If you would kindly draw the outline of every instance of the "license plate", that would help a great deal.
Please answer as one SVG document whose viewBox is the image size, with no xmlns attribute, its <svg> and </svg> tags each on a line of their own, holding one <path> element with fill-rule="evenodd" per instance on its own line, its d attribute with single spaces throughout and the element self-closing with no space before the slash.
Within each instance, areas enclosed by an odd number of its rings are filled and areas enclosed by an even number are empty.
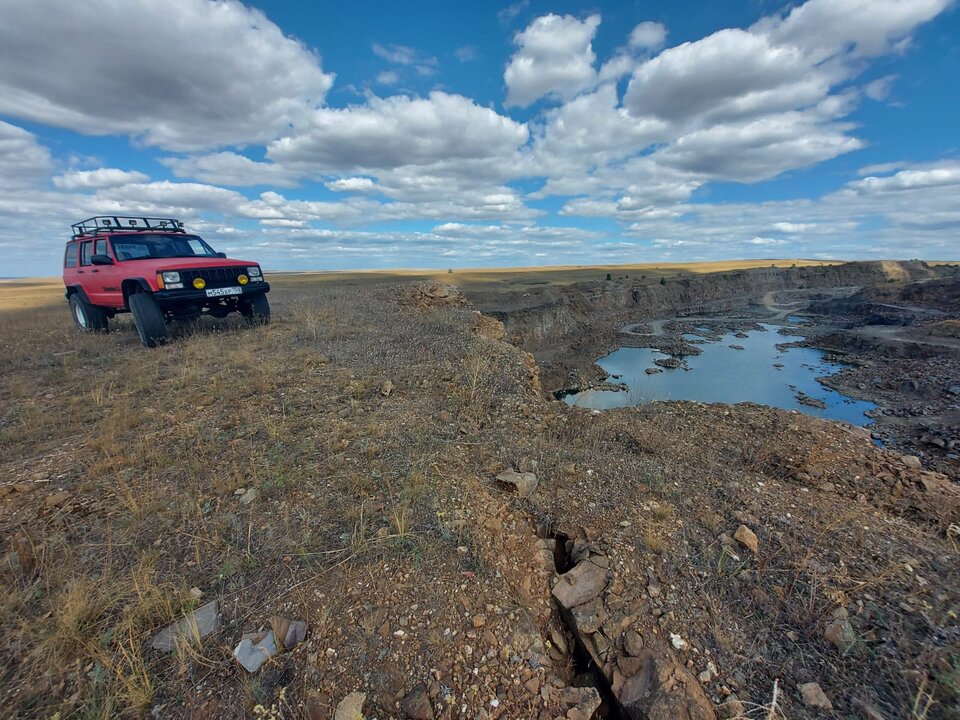
<svg viewBox="0 0 960 720">
<path fill-rule="evenodd" d="M 218 297 L 225 296 L 242 295 L 242 287 L 226 287 L 224 288 L 207 289 L 205 292 L 207 297 Z"/>
</svg>

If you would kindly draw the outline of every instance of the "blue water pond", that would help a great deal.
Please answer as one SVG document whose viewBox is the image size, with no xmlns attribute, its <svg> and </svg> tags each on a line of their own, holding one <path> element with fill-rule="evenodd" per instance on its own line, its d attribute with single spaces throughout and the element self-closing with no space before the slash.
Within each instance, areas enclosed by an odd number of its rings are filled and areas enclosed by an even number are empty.
<svg viewBox="0 0 960 720">
<path fill-rule="evenodd" d="M 688 369 L 664 369 L 662 373 L 647 375 L 644 369 L 657 367 L 653 360 L 667 356 L 651 348 L 621 348 L 600 359 L 597 363 L 618 382 L 626 384 L 629 391 L 589 390 L 566 396 L 566 403 L 580 407 L 603 409 L 640 405 L 662 400 L 689 400 L 710 403 L 729 403 L 750 402 L 803 412 L 815 416 L 863 425 L 872 422 L 864 413 L 876 407 L 873 403 L 852 399 L 817 382 L 816 378 L 827 376 L 839 371 L 843 365 L 826 361 L 821 350 L 799 347 L 780 350 L 776 344 L 790 342 L 791 338 L 778 333 L 779 325 L 762 325 L 766 329 L 748 331 L 745 338 L 727 334 L 720 340 L 699 344 L 702 354 L 683 358 Z M 799 402 L 801 394 L 820 400 L 827 406 L 821 409 Z M 729 346 L 740 345 L 741 350 Z"/>
</svg>

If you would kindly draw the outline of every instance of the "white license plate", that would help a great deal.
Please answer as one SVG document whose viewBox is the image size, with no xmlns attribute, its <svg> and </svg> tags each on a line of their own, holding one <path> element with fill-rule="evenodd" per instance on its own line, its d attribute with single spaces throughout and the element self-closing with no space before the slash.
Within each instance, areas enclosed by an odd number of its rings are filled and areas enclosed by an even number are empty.
<svg viewBox="0 0 960 720">
<path fill-rule="evenodd" d="M 218 297 L 225 296 L 242 295 L 242 287 L 226 287 L 224 288 L 207 289 L 205 292 L 207 297 Z"/>
</svg>

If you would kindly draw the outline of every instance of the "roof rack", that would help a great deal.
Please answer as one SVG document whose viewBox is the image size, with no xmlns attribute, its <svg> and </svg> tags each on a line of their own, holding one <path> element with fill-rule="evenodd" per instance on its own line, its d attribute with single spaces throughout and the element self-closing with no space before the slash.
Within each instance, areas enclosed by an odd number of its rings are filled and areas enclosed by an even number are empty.
<svg viewBox="0 0 960 720">
<path fill-rule="evenodd" d="M 84 237 L 89 237 L 105 233 L 156 231 L 163 231 L 181 233 L 185 233 L 184 224 L 180 220 L 168 218 L 119 216 L 96 216 L 72 225 L 73 231 L 73 239 Z"/>
</svg>

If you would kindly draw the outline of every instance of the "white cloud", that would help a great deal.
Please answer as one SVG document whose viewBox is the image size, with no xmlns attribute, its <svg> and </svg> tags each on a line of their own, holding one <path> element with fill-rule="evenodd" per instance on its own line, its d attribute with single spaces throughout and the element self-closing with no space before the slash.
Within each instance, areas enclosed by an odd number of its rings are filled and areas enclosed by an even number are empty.
<svg viewBox="0 0 960 720">
<path fill-rule="evenodd" d="M 632 30 L 628 41 L 631 48 L 635 48 L 643 50 L 658 50 L 664 46 L 666 41 L 667 31 L 666 27 L 660 23 L 649 21 L 645 21 L 640 23 Z"/>
<path fill-rule="evenodd" d="M 825 97 L 830 87 L 829 78 L 812 71 L 801 50 L 793 46 L 774 46 L 766 37 L 737 29 L 720 30 L 701 40 L 671 48 L 643 64 L 634 72 L 623 102 L 633 115 L 640 117 L 651 115 L 675 122 L 705 124 L 808 105 Z"/>
<path fill-rule="evenodd" d="M 376 78 L 376 82 L 381 85 L 394 85 L 400 82 L 400 75 L 395 71 L 390 70 L 386 71 L 383 71 L 378 74 Z"/>
<path fill-rule="evenodd" d="M 0 121 L 0 187 L 6 188 L 28 186 L 48 177 L 53 164 L 48 149 L 40 144 L 32 133 L 14 125 Z"/>
<path fill-rule="evenodd" d="M 896 75 L 889 75 L 873 81 L 864 86 L 864 94 L 869 98 L 876 101 L 881 102 L 888 98 L 892 90 L 893 84 L 896 79 Z"/>
<path fill-rule="evenodd" d="M 375 183 L 369 178 L 365 177 L 348 177 L 325 183 L 327 188 L 334 191 L 345 192 L 368 192 L 374 190 L 376 187 Z"/>
<path fill-rule="evenodd" d="M 428 76 L 436 73 L 438 63 L 437 58 L 422 53 L 415 48 L 396 44 L 383 45 L 379 43 L 374 43 L 372 49 L 375 54 L 393 64 L 412 67 L 420 75 Z"/>
<path fill-rule="evenodd" d="M 85 171 L 70 171 L 53 178 L 53 182 L 56 187 L 66 190 L 91 189 L 120 186 L 132 183 L 142 183 L 148 181 L 149 177 L 145 174 L 137 171 L 126 171 L 114 168 L 100 168 L 95 170 Z"/>
<path fill-rule="evenodd" d="M 57 160 L 31 133 L 0 121 L 0 246 L 30 233 L 64 234 L 64 220 L 107 211 L 181 215 L 194 227 L 258 258 L 310 265 L 332 256 L 340 263 L 426 264 L 508 264 L 659 259 L 706 259 L 736 256 L 852 256 L 857 254 L 951 256 L 960 227 L 960 164 L 951 159 L 930 163 L 885 163 L 861 168 L 859 178 L 818 199 L 752 203 L 708 203 L 711 181 L 757 182 L 864 147 L 851 115 L 863 98 L 887 99 L 895 75 L 859 82 L 875 56 L 901 52 L 917 27 L 945 6 L 942 0 L 813 0 L 743 29 L 729 29 L 655 53 L 666 42 L 666 28 L 653 22 L 614 30 L 609 56 L 596 58 L 593 44 L 601 18 L 548 15 L 534 20 L 513 38 L 517 46 L 505 70 L 506 105 L 524 107 L 544 98 L 554 103 L 521 122 L 465 96 L 437 90 L 425 97 L 358 95 L 357 104 L 334 109 L 321 103 L 330 81 L 314 55 L 258 14 L 234 1 L 175 0 L 191 24 L 178 39 L 161 27 L 160 38 L 185 55 L 158 60 L 156 43 L 147 40 L 140 56 L 110 37 L 109 57 L 130 59 L 92 78 L 105 54 L 80 57 L 58 18 L 51 25 L 51 41 L 41 38 L 32 4 L 13 20 L 23 37 L 0 25 L 0 109 L 32 92 L 21 111 L 86 133 L 130 133 L 142 141 L 188 152 L 159 158 L 182 182 L 154 182 L 133 167 L 107 168 L 104 160 Z M 375 45 L 373 51 L 389 64 L 376 80 L 387 86 L 436 71 L 437 60 L 410 46 Z M 551 225 L 537 201 L 550 195 L 562 197 L 562 209 L 548 216 L 569 223 L 579 216 L 611 220 L 612 234 Z M 158 0 L 132 0 L 129 5 L 90 1 L 115 23 L 130 12 L 158 18 Z M 91 76 L 93 89 L 121 93 L 135 82 L 134 103 L 89 103 L 80 91 Z M 430 233 L 366 230 L 372 223 L 415 222 L 432 224 Z M 33 85 L 21 59 L 40 53 L 42 82 Z M 198 152 L 217 143 L 259 143 L 262 149 Z M 162 87 L 173 100 L 150 104 L 141 93 Z M 77 56 L 78 82 L 57 77 Z M 275 188 L 255 195 L 230 189 L 259 185 Z M 477 50 L 465 45 L 452 54 L 463 62 Z M 237 44 L 207 42 L 216 29 Z M 252 83 L 231 69 L 235 53 Z M 245 104 L 259 100 L 254 91 L 267 98 L 267 110 Z M 617 80 L 631 77 L 622 98 Z M 279 189 L 300 185 L 288 198 Z"/>
<path fill-rule="evenodd" d="M 849 183 L 848 188 L 860 194 L 872 195 L 887 194 L 903 191 L 947 187 L 957 188 L 960 184 L 960 161 L 942 161 L 937 163 L 918 166 L 914 168 L 902 170 L 892 175 L 883 177 L 872 176 Z"/>
<path fill-rule="evenodd" d="M 792 234 L 801 233 L 812 230 L 816 228 L 816 223 L 776 222 L 775 222 L 772 226 L 774 230 L 785 233 Z"/>
<path fill-rule="evenodd" d="M 150 183 L 133 183 L 116 187 L 99 189 L 92 197 L 104 213 L 133 213 L 158 214 L 193 217 L 200 212 L 210 212 L 236 214 L 238 208 L 247 201 L 240 193 L 216 186 L 197 183 L 179 183 L 168 181 L 159 181 Z"/>
<path fill-rule="evenodd" d="M 340 109 L 320 108 L 292 135 L 278 140 L 268 145 L 268 158 L 289 166 L 309 168 L 324 172 L 354 172 L 372 169 L 391 169 L 411 165 L 429 165 L 441 162 L 453 164 L 465 161 L 510 155 L 528 140 L 528 132 L 525 126 L 461 96 L 435 91 L 426 98 L 391 97 L 384 99 L 373 97 L 364 105 Z"/>
<path fill-rule="evenodd" d="M 505 105 L 526 107 L 541 97 L 568 99 L 596 83 L 596 72 L 593 66 L 596 58 L 592 46 L 592 41 L 600 22 L 600 15 L 594 14 L 582 20 L 570 15 L 561 16 L 550 14 L 536 19 L 524 30 L 516 34 L 514 41 L 518 48 L 510 60 L 504 72 L 504 79 L 508 90 Z"/>
<path fill-rule="evenodd" d="M 758 236 L 755 236 L 745 242 L 750 245 L 765 246 L 775 246 L 788 244 L 786 240 L 766 237 Z"/>
<path fill-rule="evenodd" d="M 863 142 L 844 133 L 852 127 L 842 124 L 821 123 L 809 113 L 787 112 L 760 118 L 743 123 L 717 125 L 682 136 L 676 142 L 654 154 L 655 161 L 661 164 L 701 175 L 707 178 L 754 182 L 771 178 L 789 170 L 814 164 L 863 147 Z"/>
<path fill-rule="evenodd" d="M 288 37 L 261 12 L 231 0 L 216 3 L 205 0 L 177 0 L 173 8 L 169 0 L 85 0 L 81 5 L 67 6 L 58 0 L 0 0 L 0 67 L 0 113 L 90 134 L 131 134 L 145 144 L 180 150 L 269 141 L 323 100 L 334 79 L 321 69 L 319 58 L 299 42 Z"/>
<path fill-rule="evenodd" d="M 803 47 L 814 64 L 839 54 L 851 58 L 870 58 L 890 53 L 900 49 L 916 27 L 930 20 L 947 8 L 953 0 L 809 0 L 803 4 L 792 9 L 786 17 L 774 16 L 765 18 L 754 25 L 751 31 L 768 36 L 774 43 Z"/>
<path fill-rule="evenodd" d="M 497 16 L 501 24 L 507 25 L 513 22 L 519 14 L 525 10 L 530 5 L 530 0 L 520 0 L 498 11 Z"/>
<path fill-rule="evenodd" d="M 176 177 L 196 179 L 207 183 L 241 187 L 260 185 L 270 185 L 282 187 L 296 186 L 298 174 L 282 166 L 267 162 L 259 162 L 233 152 L 223 152 L 196 156 L 163 158 L 160 162 L 171 169 Z"/>
<path fill-rule="evenodd" d="M 479 48 L 475 45 L 465 45 L 456 49 L 454 52 L 455 57 L 462 63 L 475 61 L 480 59 L 481 55 L 480 56 Z"/>
</svg>

